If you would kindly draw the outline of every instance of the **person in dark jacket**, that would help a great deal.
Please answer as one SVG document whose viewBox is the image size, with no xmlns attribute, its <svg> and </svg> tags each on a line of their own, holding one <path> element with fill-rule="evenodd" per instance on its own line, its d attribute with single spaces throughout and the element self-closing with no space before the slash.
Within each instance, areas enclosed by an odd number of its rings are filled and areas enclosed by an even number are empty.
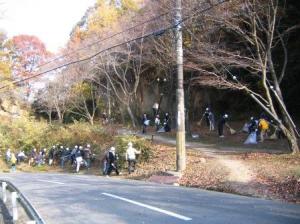
<svg viewBox="0 0 300 224">
<path fill-rule="evenodd" d="M 203 115 L 205 118 L 206 123 L 207 127 L 210 127 L 210 122 L 209 115 L 210 111 L 208 107 L 207 107 Z"/>
<path fill-rule="evenodd" d="M 70 156 L 71 162 L 72 166 L 73 165 L 75 161 L 75 156 L 77 149 L 78 151 L 78 147 L 79 146 L 75 145 L 71 152 Z"/>
<path fill-rule="evenodd" d="M 224 125 L 228 124 L 227 123 L 228 118 L 228 114 L 224 114 L 221 118 L 218 123 L 218 133 L 220 138 L 224 138 Z"/>
<path fill-rule="evenodd" d="M 258 122 L 254 117 L 251 117 L 250 120 L 248 128 L 248 133 L 251 134 L 251 133 L 256 131 L 258 127 L 257 128 Z"/>
<path fill-rule="evenodd" d="M 115 147 L 111 147 L 107 155 L 107 164 L 108 166 L 106 175 L 109 176 L 113 170 L 115 171 L 118 176 L 119 174 L 119 173 L 117 165 L 117 156 L 115 151 Z"/>
<path fill-rule="evenodd" d="M 90 167 L 91 162 L 91 158 L 92 154 L 90 144 L 86 144 L 88 145 L 84 148 L 83 153 L 83 158 L 85 162 L 87 169 L 91 168 Z"/>
<path fill-rule="evenodd" d="M 209 117 L 208 115 L 209 123 L 209 129 L 210 131 L 214 131 L 215 129 L 215 120 L 214 115 L 211 110 L 210 112 L 209 110 Z"/>
<path fill-rule="evenodd" d="M 55 146 L 52 146 L 50 150 L 49 149 L 48 158 L 48 163 L 50 167 L 53 163 L 55 152 Z"/>
<path fill-rule="evenodd" d="M 164 128 L 165 132 L 170 132 L 171 131 L 170 122 L 170 118 L 168 113 L 165 113 L 164 124 Z"/>
<path fill-rule="evenodd" d="M 60 157 L 61 161 L 61 168 L 64 169 L 64 163 L 69 160 L 71 160 L 71 152 L 68 147 L 66 148 L 62 151 L 61 158 Z"/>
</svg>

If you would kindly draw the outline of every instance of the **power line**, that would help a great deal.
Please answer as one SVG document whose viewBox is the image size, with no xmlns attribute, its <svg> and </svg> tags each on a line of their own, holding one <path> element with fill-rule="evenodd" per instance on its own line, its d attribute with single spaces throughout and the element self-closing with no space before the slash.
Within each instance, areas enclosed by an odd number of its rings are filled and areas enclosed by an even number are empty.
<svg viewBox="0 0 300 224">
<path fill-rule="evenodd" d="M 51 69 L 36 74 L 23 79 L 14 81 L 9 84 L 0 87 L 0 89 L 3 89 L 12 85 L 12 84 L 16 84 L 22 82 L 35 78 L 42 75 L 56 70 L 65 67 L 75 64 L 90 60 L 103 53 L 110 50 L 121 46 L 125 44 L 128 44 L 135 41 L 147 38 L 152 36 L 156 36 L 164 34 L 167 31 L 175 28 L 182 23 L 187 20 L 193 18 L 196 13 L 198 13 L 198 11 L 194 12 L 192 16 L 188 16 L 177 22 L 176 24 L 163 29 L 157 30 L 130 40 L 117 44 L 100 51 L 96 52 L 96 53 L 85 58 L 69 62 Z M 199 13 L 201 13 L 208 11 L 215 7 L 220 5 L 228 1 L 229 0 L 224 0 L 217 3 L 218 4 L 213 4 L 206 8 L 201 10 Z"/>
<path fill-rule="evenodd" d="M 38 68 L 42 67 L 46 65 L 56 61 L 67 56 L 71 55 L 76 52 L 80 51 L 95 45 L 101 42 L 105 41 L 121 34 L 129 31 L 134 29 L 138 27 L 146 24 L 156 20 L 171 13 L 172 12 L 167 12 L 151 18 L 135 25 L 133 26 L 116 33 L 110 36 L 105 37 L 94 42 L 87 44 L 87 45 L 80 48 L 78 48 L 60 56 L 53 59 L 38 66 L 36 67 Z"/>
<path fill-rule="evenodd" d="M 133 26 L 116 33 L 110 36 L 104 37 L 104 38 L 88 44 L 87 45 L 77 49 L 73 50 L 72 51 L 55 58 L 49 61 L 37 66 L 37 68 L 39 68 L 56 61 L 67 56 L 71 55 L 76 52 L 80 51 L 95 45 L 101 42 L 105 41 L 121 34 L 134 29 L 142 25 L 149 23 L 169 14 L 175 10 L 171 10 L 171 11 L 163 13 L 137 24 Z M 197 8 L 195 7 L 194 9 L 190 10 L 192 12 Z"/>
</svg>

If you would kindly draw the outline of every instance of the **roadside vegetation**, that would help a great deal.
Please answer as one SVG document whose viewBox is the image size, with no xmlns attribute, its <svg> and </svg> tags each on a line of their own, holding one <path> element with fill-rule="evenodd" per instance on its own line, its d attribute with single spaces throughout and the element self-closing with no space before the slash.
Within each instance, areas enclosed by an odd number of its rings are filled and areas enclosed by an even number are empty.
<svg viewBox="0 0 300 224">
<path fill-rule="evenodd" d="M 2 153 L 4 153 L 6 149 L 10 148 L 15 151 L 23 150 L 28 153 L 34 148 L 41 149 L 46 148 L 48 149 L 54 145 L 62 145 L 66 146 L 83 145 L 89 143 L 97 150 L 104 148 L 112 142 L 113 138 L 113 131 L 108 128 L 104 128 L 100 125 L 91 126 L 85 122 L 75 122 L 71 124 L 61 125 L 63 124 L 50 124 L 45 121 L 38 121 L 33 117 L 24 117 L 16 118 L 2 117 L 0 127 L 0 145 Z"/>
<path fill-rule="evenodd" d="M 119 156 L 118 165 L 122 174 L 118 177 L 140 180 L 150 180 L 154 177 L 160 177 L 169 176 L 168 171 L 174 171 L 176 168 L 175 164 L 176 158 L 176 150 L 174 146 L 168 146 L 161 143 L 156 143 L 136 136 L 128 135 L 117 136 L 116 129 L 121 127 L 106 125 L 91 125 L 86 122 L 77 122 L 65 125 L 59 124 L 49 124 L 43 121 L 38 121 L 30 117 L 26 117 L 15 119 L 2 117 L 2 122 L 0 126 L 1 138 L 1 152 L 2 158 L 0 162 L 0 170 L 3 172 L 9 172 L 10 166 L 4 162 L 5 149 L 9 147 L 16 153 L 20 150 L 25 150 L 28 154 L 33 147 L 39 150 L 46 147 L 48 151 L 51 146 L 57 144 L 72 147 L 76 145 L 91 143 L 95 158 L 90 171 L 82 169 L 81 173 L 86 174 L 102 175 L 102 164 L 105 153 L 110 146 L 115 146 Z M 192 187 L 251 196 L 284 200 L 299 203 L 300 199 L 299 184 L 300 186 L 300 159 L 299 155 L 286 154 L 248 153 L 239 152 L 237 147 L 234 154 L 228 153 L 223 156 L 204 153 L 197 150 L 190 149 L 187 153 L 187 168 L 178 182 L 182 186 Z M 64 170 L 59 167 L 59 160 L 57 160 L 54 166 L 48 166 L 47 163 L 41 166 L 30 166 L 25 162 L 17 165 L 17 170 L 28 172 L 74 172 L 74 169 L 68 164 Z M 125 153 L 128 142 L 132 142 L 134 147 L 141 151 L 138 160 L 136 172 L 130 175 L 127 172 L 127 164 L 125 160 Z M 231 168 L 220 160 L 223 159 L 240 162 L 249 169 L 250 176 L 246 183 L 243 178 L 236 176 L 234 182 L 231 178 L 232 172 Z M 227 140 L 227 144 L 236 147 L 236 136 L 229 136 Z M 203 137 L 205 141 L 211 142 L 211 137 Z M 161 136 L 172 137 L 172 134 L 169 133 Z"/>
</svg>

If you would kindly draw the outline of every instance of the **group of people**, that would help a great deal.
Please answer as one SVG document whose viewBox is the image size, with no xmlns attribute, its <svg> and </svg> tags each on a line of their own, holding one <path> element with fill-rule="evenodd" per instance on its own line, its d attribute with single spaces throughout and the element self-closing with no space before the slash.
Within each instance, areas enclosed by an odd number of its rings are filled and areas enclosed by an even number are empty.
<svg viewBox="0 0 300 224">
<path fill-rule="evenodd" d="M 23 162 L 28 159 L 28 166 L 40 166 L 46 164 L 46 160 L 48 159 L 48 164 L 49 166 L 53 165 L 54 161 L 59 161 L 60 159 L 60 164 L 61 168 L 65 168 L 64 167 L 65 162 L 70 161 L 71 165 L 75 167 L 76 172 L 79 172 L 81 166 L 84 165 L 88 169 L 90 168 L 92 156 L 92 153 L 90 144 L 87 144 L 86 147 L 79 146 L 75 145 L 73 149 L 71 150 L 67 147 L 55 145 L 48 150 L 44 148 L 39 151 L 34 147 L 27 156 L 23 150 L 16 154 L 10 150 L 12 149 L 7 149 L 6 154 L 6 162 L 11 164 L 12 171 L 15 171 L 16 164 Z"/>
<path fill-rule="evenodd" d="M 27 156 L 24 151 L 21 151 L 16 155 L 11 149 L 7 149 L 5 156 L 6 162 L 11 165 L 11 170 L 15 172 L 17 163 L 26 161 L 28 158 L 28 163 L 30 166 L 34 165 L 39 166 L 45 164 L 48 159 L 48 165 L 50 166 L 59 161 L 60 168 L 64 169 L 66 163 L 69 162 L 74 168 L 75 172 L 79 173 L 81 165 L 85 167 L 89 170 L 91 166 L 91 162 L 95 155 L 92 152 L 90 144 L 87 144 L 85 147 L 76 145 L 71 149 L 67 147 L 55 145 L 48 150 L 46 148 L 42 149 L 38 152 L 36 148 L 33 148 Z M 109 176 L 114 170 L 118 176 L 119 175 L 118 162 L 118 153 L 117 155 L 116 150 L 113 146 L 105 153 L 103 161 L 103 175 Z M 132 142 L 129 142 L 126 151 L 125 158 L 128 163 L 128 173 L 130 174 L 135 171 L 136 160 L 141 151 L 134 148 Z"/>
<path fill-rule="evenodd" d="M 269 137 L 274 139 L 280 137 L 280 132 L 278 127 L 272 123 L 264 113 L 262 113 L 259 117 L 258 119 L 254 117 L 251 117 L 249 122 L 246 123 L 242 129 L 242 131 L 248 133 L 248 137 L 244 143 L 247 144 L 254 144 L 258 142 L 258 141 L 263 142 L 271 128 L 271 126 L 275 128 L 274 129 L 273 135 Z M 228 125 L 228 121 L 229 115 L 225 113 L 223 114 L 222 114 L 217 124 L 218 130 L 218 134 L 220 138 L 224 138 L 224 127 L 228 128 L 231 134 L 233 134 L 237 132 Z M 213 113 L 210 108 L 207 107 L 205 110 L 201 119 L 205 118 L 206 124 L 210 131 L 214 131 L 215 127 L 215 117 Z"/>
<path fill-rule="evenodd" d="M 259 142 L 263 142 L 267 135 L 271 130 L 273 127 L 273 134 L 269 136 L 268 137 L 271 139 L 277 139 L 282 137 L 282 133 L 277 125 L 274 124 L 272 120 L 269 120 L 267 116 L 263 114 L 261 114 L 261 115 L 257 120 L 255 117 L 251 117 L 249 122 L 246 123 L 243 128 L 243 131 L 249 133 L 248 137 L 244 143 L 247 144 L 256 144 L 259 140 Z"/>
<path fill-rule="evenodd" d="M 209 107 L 207 107 L 204 112 L 201 118 L 200 123 L 201 124 L 202 119 L 205 118 L 205 120 L 206 124 L 210 131 L 214 131 L 215 129 L 215 117 L 213 113 Z M 228 125 L 228 121 L 229 115 L 226 113 L 223 113 L 218 121 L 217 126 L 218 130 L 218 134 L 220 138 L 224 138 L 224 127 L 227 127 L 232 133 L 233 129 Z"/>
<path fill-rule="evenodd" d="M 80 169 L 81 166 L 84 166 L 89 170 L 91 166 L 91 161 L 93 157 L 93 156 L 90 144 L 87 144 L 86 147 L 76 145 L 71 149 L 68 147 L 60 146 L 60 150 L 57 150 L 55 145 L 52 147 L 49 152 L 49 163 L 50 167 L 52 165 L 55 158 L 56 153 L 60 159 L 60 165 L 63 170 L 66 162 L 70 161 L 70 164 L 75 167 L 75 171 L 78 173 Z"/>
<path fill-rule="evenodd" d="M 107 176 L 108 177 L 111 175 L 112 171 L 115 171 L 116 175 L 119 175 L 118 163 L 118 159 L 119 159 L 118 155 L 116 152 L 116 148 L 112 146 L 105 155 L 103 162 L 103 174 Z M 142 152 L 134 148 L 132 142 L 129 142 L 126 149 L 125 158 L 128 164 L 128 173 L 130 174 L 135 171 L 136 162 L 137 156 L 138 155 Z"/>
<path fill-rule="evenodd" d="M 169 113 L 165 113 L 165 115 L 163 121 L 162 123 L 161 121 L 159 113 L 158 115 L 157 113 L 154 117 L 154 122 L 155 128 L 157 132 L 170 132 L 171 130 L 170 122 L 170 118 Z M 150 120 L 147 115 L 146 113 L 143 114 L 142 123 L 142 132 L 144 135 L 147 131 L 147 127 L 150 126 Z"/>
<path fill-rule="evenodd" d="M 274 127 L 273 135 L 269 136 L 269 137 L 274 139 L 280 137 L 280 129 L 270 121 L 266 115 L 263 112 L 258 119 L 251 117 L 250 121 L 246 123 L 242 130 L 249 133 L 247 140 L 243 143 L 248 144 L 255 143 L 258 141 L 263 142 L 267 135 L 268 131 L 270 131 L 270 126 Z M 215 116 L 211 109 L 207 107 L 202 115 L 201 119 L 198 125 L 201 125 L 202 120 L 205 120 L 205 122 L 210 131 L 214 131 L 217 126 L 218 135 L 220 138 L 224 138 L 224 130 L 226 126 L 231 134 L 235 134 L 237 132 L 232 128 L 228 124 L 229 115 L 226 113 L 221 114 L 220 118 L 216 122 Z M 170 125 L 170 117 L 168 113 L 166 113 L 162 123 L 159 114 L 158 115 L 159 109 L 159 104 L 155 102 L 152 108 L 153 110 L 154 123 L 157 132 L 168 132 L 171 130 Z M 146 113 L 144 113 L 142 119 L 142 133 L 146 133 L 147 129 L 151 122 Z"/>
</svg>

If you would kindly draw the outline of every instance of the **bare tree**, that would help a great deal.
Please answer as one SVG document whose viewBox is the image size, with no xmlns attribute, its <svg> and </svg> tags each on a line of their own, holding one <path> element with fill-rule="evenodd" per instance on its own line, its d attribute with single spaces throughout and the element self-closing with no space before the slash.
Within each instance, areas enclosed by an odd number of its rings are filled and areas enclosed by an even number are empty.
<svg viewBox="0 0 300 224">
<path fill-rule="evenodd" d="M 108 53 L 100 58 L 96 67 L 94 75 L 102 77 L 104 76 L 106 81 L 109 85 L 113 93 L 116 98 L 126 109 L 130 117 L 133 126 L 136 127 L 136 119 L 133 112 L 131 107 L 133 102 L 136 97 L 137 90 L 139 85 L 141 75 L 144 71 L 143 62 L 143 40 L 140 43 L 133 46 L 128 44 L 126 49 L 122 51 Z M 103 82 L 99 84 L 101 85 L 104 87 Z"/>
<path fill-rule="evenodd" d="M 299 136 L 295 125 L 286 107 L 284 102 L 280 84 L 284 78 L 288 59 L 285 35 L 297 28 L 298 25 L 284 29 L 281 27 L 281 15 L 284 9 L 279 3 L 279 0 L 245 0 L 237 4 L 232 4 L 228 3 L 227 10 L 219 11 L 217 9 L 210 14 L 201 17 L 202 21 L 209 25 L 198 27 L 202 33 L 201 35 L 195 33 L 192 26 L 186 25 L 187 32 L 194 38 L 193 47 L 186 49 L 186 55 L 188 59 L 185 64 L 186 68 L 198 71 L 199 76 L 193 79 L 194 84 L 229 89 L 241 90 L 247 94 L 266 112 L 274 119 L 287 138 L 290 147 L 293 153 L 299 153 L 299 149 L 297 139 Z M 278 48 L 281 47 L 284 57 L 280 67 L 275 65 L 274 60 L 274 50 Z M 240 76 L 232 73 L 237 70 L 244 74 Z M 212 15 L 217 13 L 218 17 Z M 259 82 L 261 85 L 254 85 Z"/>
<path fill-rule="evenodd" d="M 70 106 L 68 110 L 70 113 L 82 116 L 86 118 L 90 123 L 92 125 L 94 125 L 94 120 L 100 99 L 101 95 L 98 94 L 96 86 L 91 83 L 85 82 L 80 82 L 82 83 L 77 83 L 73 85 L 70 91 L 70 95 L 69 100 Z"/>
<path fill-rule="evenodd" d="M 50 124 L 51 122 L 52 112 L 56 112 L 58 119 L 60 123 L 63 123 L 65 113 L 66 113 L 68 106 L 68 101 L 69 95 L 67 83 L 65 81 L 65 77 L 60 77 L 56 80 L 48 83 L 48 84 L 39 95 L 38 98 L 38 103 L 42 106 L 40 107 L 45 108 L 46 114 L 47 112 L 49 119 Z"/>
</svg>

